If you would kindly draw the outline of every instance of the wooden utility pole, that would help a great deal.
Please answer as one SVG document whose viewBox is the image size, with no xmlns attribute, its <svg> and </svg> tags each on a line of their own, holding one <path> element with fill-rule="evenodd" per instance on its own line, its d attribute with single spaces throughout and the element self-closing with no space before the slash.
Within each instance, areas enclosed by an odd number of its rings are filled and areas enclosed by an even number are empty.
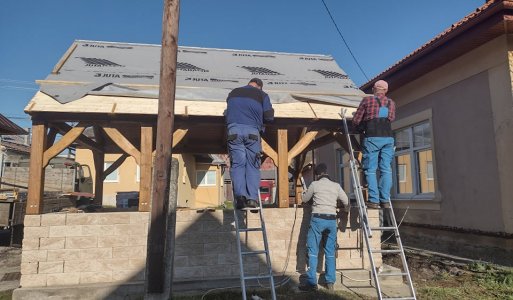
<svg viewBox="0 0 513 300">
<path fill-rule="evenodd" d="M 179 18 L 179 0 L 164 0 L 160 79 L 156 147 L 156 153 L 153 177 L 152 202 L 148 241 L 146 294 L 162 293 L 164 285 L 164 261 L 166 237 L 166 222 L 170 183 L 172 139 L 174 122 L 174 108 L 176 84 L 176 76 Z"/>
</svg>

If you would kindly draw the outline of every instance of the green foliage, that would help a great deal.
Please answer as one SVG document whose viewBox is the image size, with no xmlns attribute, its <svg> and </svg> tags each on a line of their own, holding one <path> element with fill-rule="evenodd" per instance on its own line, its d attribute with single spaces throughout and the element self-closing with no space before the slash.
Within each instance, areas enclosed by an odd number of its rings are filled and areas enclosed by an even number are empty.
<svg viewBox="0 0 513 300">
<path fill-rule="evenodd" d="M 12 293 L 13 291 L 11 290 L 7 290 L 9 291 L 0 291 L 0 300 L 11 300 L 12 298 Z"/>
</svg>

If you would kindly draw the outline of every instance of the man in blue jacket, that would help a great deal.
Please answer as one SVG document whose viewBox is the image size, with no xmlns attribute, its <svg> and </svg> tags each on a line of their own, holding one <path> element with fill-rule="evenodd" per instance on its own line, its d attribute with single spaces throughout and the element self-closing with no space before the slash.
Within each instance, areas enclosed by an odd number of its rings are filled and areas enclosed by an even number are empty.
<svg viewBox="0 0 513 300">
<path fill-rule="evenodd" d="M 261 147 L 260 133 L 264 131 L 264 123 L 272 122 L 274 119 L 274 112 L 268 95 L 262 91 L 263 81 L 257 78 L 252 78 L 246 86 L 240 87 L 231 91 L 227 99 L 227 109 L 226 113 L 227 135 L 228 150 L 230 155 L 230 174 L 232 182 L 236 209 L 241 209 L 245 207 L 249 207 L 254 208 L 258 206 L 258 192 L 260 184 Z"/>
</svg>

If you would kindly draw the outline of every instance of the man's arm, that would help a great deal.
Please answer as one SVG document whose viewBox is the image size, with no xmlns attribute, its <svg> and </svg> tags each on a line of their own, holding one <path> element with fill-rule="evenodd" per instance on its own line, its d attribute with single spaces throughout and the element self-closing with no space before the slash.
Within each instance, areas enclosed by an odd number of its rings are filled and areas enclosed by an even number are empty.
<svg viewBox="0 0 513 300">
<path fill-rule="evenodd" d="M 343 189 L 339 186 L 338 197 L 337 201 L 341 201 L 345 208 L 347 208 L 349 204 L 348 196 L 347 195 Z"/>
<path fill-rule="evenodd" d="M 361 122 L 365 113 L 366 109 L 366 104 L 367 102 L 365 97 L 360 103 L 354 116 L 352 121 L 354 126 L 358 126 Z"/>
<path fill-rule="evenodd" d="M 306 192 L 303 193 L 302 198 L 302 202 L 307 202 L 311 200 L 313 196 L 314 190 L 314 182 L 312 182 L 306 191 Z"/>
<path fill-rule="evenodd" d="M 391 99 L 389 99 L 390 103 L 390 107 L 389 111 L 388 118 L 390 121 L 391 122 L 395 120 L 396 109 L 395 102 Z"/>
<path fill-rule="evenodd" d="M 272 105 L 269 97 L 266 93 L 263 102 L 263 113 L 264 121 L 265 123 L 269 123 L 274 121 L 274 110 L 272 107 Z"/>
</svg>

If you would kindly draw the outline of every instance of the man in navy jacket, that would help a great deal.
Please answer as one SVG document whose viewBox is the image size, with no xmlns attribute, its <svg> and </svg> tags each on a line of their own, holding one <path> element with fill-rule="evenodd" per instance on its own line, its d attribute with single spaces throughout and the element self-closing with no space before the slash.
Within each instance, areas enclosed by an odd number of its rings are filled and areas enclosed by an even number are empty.
<svg viewBox="0 0 513 300">
<path fill-rule="evenodd" d="M 251 207 L 253 208 L 258 206 L 258 192 L 260 184 L 261 147 L 260 133 L 264 131 L 264 123 L 272 122 L 274 119 L 274 112 L 268 95 L 262 91 L 263 83 L 261 79 L 253 78 L 246 86 L 240 87 L 231 91 L 227 99 L 227 107 L 226 116 L 228 149 L 230 156 L 230 174 L 232 182 L 236 209 Z"/>
</svg>

